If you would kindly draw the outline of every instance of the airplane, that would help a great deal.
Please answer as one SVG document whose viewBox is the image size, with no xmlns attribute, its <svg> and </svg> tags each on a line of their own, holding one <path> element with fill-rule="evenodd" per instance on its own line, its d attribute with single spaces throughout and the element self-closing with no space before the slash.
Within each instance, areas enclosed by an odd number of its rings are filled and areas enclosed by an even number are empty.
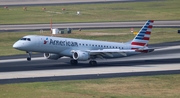
<svg viewBox="0 0 180 98">
<path fill-rule="evenodd" d="M 55 37 L 51 36 L 30 35 L 25 36 L 16 42 L 14 43 L 13 48 L 24 51 L 28 54 L 27 61 L 31 61 L 31 52 L 37 52 L 44 53 L 44 57 L 47 59 L 56 60 L 64 56 L 71 58 L 70 63 L 72 65 L 77 65 L 79 60 L 80 61 L 88 61 L 89 59 L 89 64 L 93 66 L 97 64 L 96 59 L 101 58 L 99 59 L 118 58 L 125 57 L 139 54 L 144 53 L 148 53 L 154 51 L 154 49 L 152 48 L 148 48 L 147 44 L 148 44 L 150 37 L 151 32 L 153 25 L 154 20 L 148 20 L 140 30 L 137 35 L 136 35 L 132 41 L 124 43 L 116 42 L 101 41 L 93 40 L 78 39 L 72 38 Z"/>
</svg>

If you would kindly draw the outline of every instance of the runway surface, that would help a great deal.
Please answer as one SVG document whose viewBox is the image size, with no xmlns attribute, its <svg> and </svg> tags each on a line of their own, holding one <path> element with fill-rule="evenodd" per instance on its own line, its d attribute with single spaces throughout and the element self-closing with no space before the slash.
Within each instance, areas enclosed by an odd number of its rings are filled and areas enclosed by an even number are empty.
<svg viewBox="0 0 180 98">
<path fill-rule="evenodd" d="M 0 0 L 0 5 L 11 6 L 23 5 L 23 6 L 27 5 L 25 6 L 32 5 L 57 5 L 64 4 L 62 5 L 67 4 L 75 4 L 90 3 L 102 3 L 117 2 L 133 2 L 137 1 L 135 2 L 140 1 L 138 2 L 144 1 L 142 2 L 153 1 L 151 0 L 35 0 L 37 1 L 31 0 Z"/>
<path fill-rule="evenodd" d="M 131 27 L 135 28 L 139 27 L 139 28 L 143 26 L 146 21 L 140 21 L 136 22 L 108 22 L 92 23 L 68 23 L 56 24 L 52 24 L 52 27 L 55 28 L 70 28 L 77 29 L 81 28 L 83 29 L 100 28 L 131 28 Z M 0 29 L 1 33 L 3 31 L 12 31 L 29 30 L 49 30 L 50 28 L 50 24 L 30 24 L 26 25 L 0 25 Z M 179 28 L 180 26 L 180 21 L 155 21 L 153 27 L 159 27 L 163 28 L 167 27 L 172 28 Z"/>
<path fill-rule="evenodd" d="M 26 61 L 26 57 L 27 56 L 23 55 L 20 57 L 13 56 L 9 59 L 7 61 L 7 57 L 0 57 L 0 84 L 13 83 L 29 82 L 46 81 L 68 80 L 87 79 L 108 78 L 116 77 L 135 76 L 157 75 L 162 74 L 179 74 L 180 72 L 180 44 L 179 42 L 175 42 L 170 44 L 173 46 L 168 46 L 161 44 L 151 45 L 157 48 L 156 51 L 148 54 L 143 54 L 135 56 L 128 57 L 116 59 L 104 60 L 97 60 L 98 64 L 98 66 L 89 66 L 88 62 L 79 62 L 79 66 L 74 66 L 70 65 L 69 61 L 70 59 L 65 57 L 56 61 L 52 60 L 47 60 L 42 57 L 37 56 L 33 58 L 30 62 Z"/>
</svg>

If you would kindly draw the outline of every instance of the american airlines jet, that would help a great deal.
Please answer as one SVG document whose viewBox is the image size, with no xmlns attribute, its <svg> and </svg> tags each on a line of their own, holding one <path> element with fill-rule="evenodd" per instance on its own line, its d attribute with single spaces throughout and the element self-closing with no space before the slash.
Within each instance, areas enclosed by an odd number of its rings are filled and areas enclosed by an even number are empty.
<svg viewBox="0 0 180 98">
<path fill-rule="evenodd" d="M 26 51 L 28 55 L 27 60 L 30 61 L 31 59 L 31 52 L 39 52 L 44 53 L 44 57 L 48 59 L 56 60 L 64 56 L 69 57 L 71 58 L 70 63 L 73 65 L 77 65 L 79 60 L 80 61 L 85 61 L 89 60 L 89 64 L 92 65 L 97 65 L 96 59 L 98 58 L 102 59 L 113 58 L 118 58 L 135 55 L 143 53 L 146 53 L 154 51 L 154 49 L 148 48 L 147 45 L 149 41 L 151 32 L 153 25 L 154 20 L 148 20 L 137 34 L 132 41 L 126 43 L 112 42 L 103 41 L 89 40 L 80 39 L 68 38 L 59 37 L 47 36 L 33 35 L 29 35 L 25 36 L 16 42 L 13 46 L 13 48 L 24 51 Z"/>
</svg>

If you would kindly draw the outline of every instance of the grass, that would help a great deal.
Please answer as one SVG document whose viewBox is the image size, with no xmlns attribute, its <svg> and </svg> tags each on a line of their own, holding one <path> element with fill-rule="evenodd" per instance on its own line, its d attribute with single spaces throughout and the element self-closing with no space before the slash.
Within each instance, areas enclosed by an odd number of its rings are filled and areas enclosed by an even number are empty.
<svg viewBox="0 0 180 98">
<path fill-rule="evenodd" d="M 156 20 L 179 20 L 180 18 L 180 5 L 179 7 L 180 1 L 178 0 L 158 0 L 160 1 L 140 2 L 131 2 L 121 3 L 123 2 L 117 3 L 111 3 L 91 4 L 87 4 L 67 5 L 45 6 L 29 6 L 27 7 L 27 11 L 24 11 L 22 6 L 18 6 L 12 7 L 10 5 L 8 9 L 6 9 L 0 8 L 1 17 L 0 18 L 0 24 L 17 24 L 38 23 L 49 23 L 52 17 L 53 23 L 72 22 L 103 22 L 108 21 L 106 22 L 117 21 L 128 21 L 147 20 L 151 19 Z M 76 14 L 77 11 L 80 11 L 81 14 L 79 15 Z M 42 8 L 46 8 L 46 11 L 42 11 Z M 60 9 L 65 8 L 64 12 Z"/>
<path fill-rule="evenodd" d="M 146 20 L 150 19 L 157 20 L 180 20 L 180 5 L 179 7 L 180 1 L 178 0 L 159 0 L 161 1 L 139 2 L 113 3 L 91 4 L 66 5 L 46 6 L 28 6 L 26 11 L 24 11 L 22 6 L 11 6 L 7 9 L 0 8 L 0 14 L 1 12 L 0 20 L 0 24 L 17 24 L 38 23 L 49 23 L 51 17 L 54 23 L 71 22 L 93 22 L 116 21 L 129 21 Z M 108 41 L 125 42 L 130 40 L 135 36 L 130 33 L 130 29 L 107 29 L 103 30 L 99 29 L 100 30 L 83 30 L 82 32 L 74 31 L 73 34 L 67 35 L 60 35 L 66 37 L 81 38 L 85 39 L 100 40 Z M 10 32 L 0 32 L 0 56 L 9 55 L 20 54 L 25 53 L 12 48 L 13 43 L 23 36 L 30 34 L 39 34 L 39 32 L 23 32 L 18 33 Z M 153 29 L 153 33 L 151 38 L 150 43 L 158 43 L 171 41 L 175 41 L 179 40 L 179 35 L 176 33 L 177 29 L 170 28 L 162 29 Z M 81 12 L 81 15 L 76 15 L 77 10 Z M 46 8 L 46 11 L 42 11 L 42 8 Z M 48 35 L 48 31 L 42 34 Z M 139 31 L 139 28 L 135 28 L 135 30 Z M 65 7 L 64 11 L 60 10 Z M 113 33 L 120 33 L 117 35 Z M 103 34 L 107 32 L 109 34 Z"/>
<path fill-rule="evenodd" d="M 78 38 L 89 39 L 97 40 L 108 41 L 121 42 L 125 42 L 129 41 L 133 39 L 135 35 L 134 35 L 130 32 L 130 28 L 122 28 L 118 29 L 101 29 L 87 30 L 87 31 L 85 30 L 81 32 L 77 31 L 74 32 L 74 34 L 70 34 L 62 35 L 64 37 Z M 153 28 L 150 41 L 150 44 L 157 43 L 168 42 L 175 41 L 179 41 L 180 37 L 180 36 L 177 32 L 178 29 L 174 28 Z M 141 29 L 139 28 L 134 28 L 134 32 L 137 32 Z"/>
<path fill-rule="evenodd" d="M 56 36 L 60 36 L 65 37 L 72 38 L 88 39 L 95 40 L 109 41 L 118 42 L 127 42 L 133 39 L 134 37 L 134 35 L 130 32 L 130 28 L 123 28 L 119 29 L 101 29 L 83 30 L 81 31 L 75 30 L 71 33 L 73 34 L 60 34 Z M 34 34 L 37 35 L 50 35 L 49 31 L 44 31 L 44 33 L 36 32 L 10 32 L 0 33 L 1 37 L 0 35 L 0 56 L 11 55 L 21 54 L 25 54 L 25 52 L 24 51 L 20 51 L 12 48 L 12 46 L 17 40 L 26 35 Z M 151 35 L 150 44 L 157 43 L 168 42 L 175 41 L 179 41 L 180 37 L 180 34 L 177 33 L 177 29 L 173 28 L 153 28 L 152 34 Z M 137 31 L 141 28 L 135 28 L 134 31 Z"/>
<path fill-rule="evenodd" d="M 20 33 L 14 32 L 8 33 L 10 32 L 6 32 L 4 33 L 0 33 L 1 37 L 0 35 L 0 47 L 1 45 L 0 50 L 0 56 L 9 55 L 17 54 L 21 54 L 25 52 L 23 52 L 18 50 L 13 49 L 12 45 L 18 40 L 22 37 L 26 35 L 29 33 Z M 31 33 L 28 34 L 31 34 L 37 34 L 33 32 Z"/>
<path fill-rule="evenodd" d="M 0 97 L 3 98 L 86 98 L 137 98 L 179 98 L 180 96 L 179 89 L 180 91 L 180 75 L 178 74 L 176 75 L 169 75 L 151 76 L 147 76 L 141 77 L 143 76 L 135 77 L 115 78 L 104 79 L 86 80 L 67 81 L 47 82 L 26 83 L 16 84 L 12 84 L 0 85 Z"/>
</svg>

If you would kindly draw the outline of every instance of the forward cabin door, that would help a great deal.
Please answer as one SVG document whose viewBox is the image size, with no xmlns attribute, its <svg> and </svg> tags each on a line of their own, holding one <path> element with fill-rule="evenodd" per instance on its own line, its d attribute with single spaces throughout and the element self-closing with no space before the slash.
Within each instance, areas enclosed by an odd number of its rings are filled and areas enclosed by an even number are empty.
<svg viewBox="0 0 180 98">
<path fill-rule="evenodd" d="M 44 42 L 42 41 L 44 41 L 42 37 L 38 36 L 38 47 L 41 47 Z"/>
</svg>

